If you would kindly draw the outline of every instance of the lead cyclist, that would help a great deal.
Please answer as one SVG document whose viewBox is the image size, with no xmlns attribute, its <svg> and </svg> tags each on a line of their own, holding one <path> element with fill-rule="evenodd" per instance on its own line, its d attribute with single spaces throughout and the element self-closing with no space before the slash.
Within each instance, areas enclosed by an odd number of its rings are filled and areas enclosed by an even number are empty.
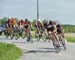
<svg viewBox="0 0 75 60">
<path fill-rule="evenodd" d="M 59 40 L 64 48 L 65 51 L 66 49 L 66 45 L 65 40 L 64 31 L 62 25 L 58 24 L 57 24 L 56 28 L 57 26 L 57 34 L 59 38 Z"/>
</svg>

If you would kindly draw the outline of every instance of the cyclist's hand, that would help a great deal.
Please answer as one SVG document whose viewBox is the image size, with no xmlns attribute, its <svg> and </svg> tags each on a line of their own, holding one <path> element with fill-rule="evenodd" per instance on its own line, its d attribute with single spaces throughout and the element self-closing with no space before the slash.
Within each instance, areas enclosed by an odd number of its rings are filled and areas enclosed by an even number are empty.
<svg viewBox="0 0 75 60">
<path fill-rule="evenodd" d="M 51 34 L 50 30 L 48 33 Z"/>
</svg>

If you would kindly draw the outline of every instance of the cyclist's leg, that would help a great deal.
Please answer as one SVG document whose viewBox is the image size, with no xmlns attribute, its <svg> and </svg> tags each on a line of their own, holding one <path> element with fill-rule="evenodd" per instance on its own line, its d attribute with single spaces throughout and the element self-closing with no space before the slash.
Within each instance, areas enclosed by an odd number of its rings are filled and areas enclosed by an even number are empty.
<svg viewBox="0 0 75 60">
<path fill-rule="evenodd" d="M 59 41 L 61 41 L 63 37 L 62 36 L 61 34 L 57 34 L 59 38 Z"/>
<path fill-rule="evenodd" d="M 55 42 L 59 47 L 60 45 L 59 38 L 56 33 L 54 33 L 52 34 Z"/>
<path fill-rule="evenodd" d="M 64 39 L 65 37 L 63 33 L 62 32 L 61 34 Z"/>
<path fill-rule="evenodd" d="M 41 37 L 44 31 L 43 27 L 42 26 L 40 31 L 41 33 Z"/>
<path fill-rule="evenodd" d="M 48 40 L 47 39 L 47 35 L 48 35 L 46 30 L 44 30 L 43 33 L 44 41 Z"/>
<path fill-rule="evenodd" d="M 54 40 L 53 35 L 52 36 L 51 31 L 47 31 L 47 33 L 48 37 L 52 40 Z"/>
<path fill-rule="evenodd" d="M 55 34 L 50 31 L 49 30 L 48 34 L 53 43 L 53 44 L 58 45 L 58 43 L 56 39 Z"/>
<path fill-rule="evenodd" d="M 27 41 L 30 41 L 31 40 L 31 36 L 30 31 L 28 28 L 26 32 L 27 37 Z"/>
</svg>

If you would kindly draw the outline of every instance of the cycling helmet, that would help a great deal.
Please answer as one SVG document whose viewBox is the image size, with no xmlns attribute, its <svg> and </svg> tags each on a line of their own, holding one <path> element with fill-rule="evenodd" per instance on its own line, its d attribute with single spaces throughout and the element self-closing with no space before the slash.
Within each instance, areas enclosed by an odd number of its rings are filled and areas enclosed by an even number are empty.
<svg viewBox="0 0 75 60">
<path fill-rule="evenodd" d="M 42 23 L 41 19 L 38 19 L 38 22 Z"/>
<path fill-rule="evenodd" d="M 52 25 L 53 25 L 53 21 L 49 21 L 49 24 Z"/>
<path fill-rule="evenodd" d="M 39 22 L 41 22 L 41 19 L 38 19 Z"/>
<path fill-rule="evenodd" d="M 28 19 L 25 19 L 25 21 L 28 21 Z"/>
</svg>

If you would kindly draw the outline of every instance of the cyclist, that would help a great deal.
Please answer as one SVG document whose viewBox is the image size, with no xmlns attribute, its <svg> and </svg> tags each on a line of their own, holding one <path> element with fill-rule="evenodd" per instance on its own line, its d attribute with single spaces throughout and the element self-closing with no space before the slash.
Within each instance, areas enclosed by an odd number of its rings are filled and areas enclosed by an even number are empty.
<svg viewBox="0 0 75 60">
<path fill-rule="evenodd" d="M 17 22 L 15 18 L 11 18 L 12 29 L 13 28 L 14 29 L 18 26 Z"/>
<path fill-rule="evenodd" d="M 64 32 L 63 28 L 61 24 L 57 24 L 56 26 L 57 30 L 57 34 L 59 38 L 60 43 L 61 43 L 65 50 L 66 50 L 66 46 L 65 39 Z"/>
<path fill-rule="evenodd" d="M 9 18 L 8 21 L 6 23 L 6 28 L 10 28 L 11 26 L 11 20 Z"/>
<path fill-rule="evenodd" d="M 5 32 L 7 39 L 10 34 L 11 36 L 12 29 L 12 25 L 11 21 L 12 21 L 10 17 L 6 23 L 6 28 Z"/>
<path fill-rule="evenodd" d="M 18 23 L 20 29 L 23 29 L 24 24 L 24 20 L 22 18 Z"/>
<path fill-rule="evenodd" d="M 24 20 L 22 18 L 18 23 L 18 31 L 20 36 L 22 36 L 23 31 L 24 27 Z"/>
<path fill-rule="evenodd" d="M 47 30 L 48 21 L 46 20 L 45 19 L 43 24 L 45 30 L 46 28 Z"/>
<path fill-rule="evenodd" d="M 25 19 L 24 24 L 24 29 L 23 30 L 28 38 L 27 41 L 30 41 L 31 34 L 30 30 L 31 32 L 31 22 L 27 20 L 29 19 Z"/>
<path fill-rule="evenodd" d="M 56 28 L 57 26 L 57 34 L 62 36 L 64 39 L 65 35 L 64 37 L 64 32 L 63 27 L 59 24 L 57 24 Z"/>
<path fill-rule="evenodd" d="M 59 47 L 60 46 L 59 41 L 59 39 L 57 35 L 56 34 L 57 29 L 55 23 L 54 25 L 53 21 L 49 21 L 49 24 L 47 26 L 47 30 L 48 36 L 49 34 L 51 38 L 54 43 Z"/>
<path fill-rule="evenodd" d="M 24 24 L 24 28 L 27 33 L 30 29 L 30 23 L 27 18 L 26 20 L 25 18 Z"/>
<path fill-rule="evenodd" d="M 57 30 L 57 35 L 61 35 L 64 39 L 64 31 L 62 25 L 58 23 L 58 25 L 56 21 L 54 21 L 54 25 L 56 26 Z"/>
<path fill-rule="evenodd" d="M 41 36 L 43 32 L 43 24 L 41 20 L 39 18 L 38 21 L 37 20 L 35 26 L 37 30 L 36 32 L 38 33 L 39 31 Z"/>
<path fill-rule="evenodd" d="M 48 35 L 47 33 L 47 29 L 46 31 L 48 24 L 48 20 L 44 20 L 43 26 L 45 31 L 46 37 Z"/>
</svg>

